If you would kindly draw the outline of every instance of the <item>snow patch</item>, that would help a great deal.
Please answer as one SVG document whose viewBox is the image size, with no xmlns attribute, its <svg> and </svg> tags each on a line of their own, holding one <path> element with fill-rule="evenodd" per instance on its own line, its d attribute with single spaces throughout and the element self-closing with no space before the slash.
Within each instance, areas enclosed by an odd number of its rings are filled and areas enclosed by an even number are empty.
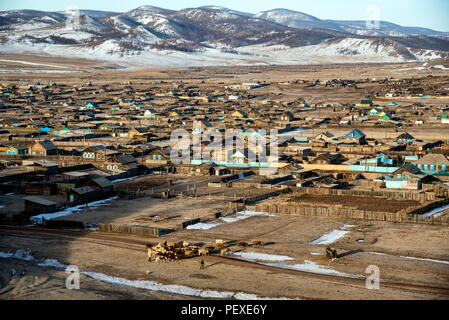
<svg viewBox="0 0 449 320">
<path fill-rule="evenodd" d="M 233 255 L 236 255 L 241 257 L 244 259 L 251 260 L 251 261 L 255 260 L 270 261 L 281 261 L 294 260 L 294 259 L 288 256 L 280 255 L 268 254 L 252 252 L 234 252 Z"/>
<path fill-rule="evenodd" d="M 436 208 L 428 212 L 423 214 L 423 216 L 429 216 L 438 217 L 444 214 L 443 210 L 449 209 L 449 204 L 439 208 Z"/>
<path fill-rule="evenodd" d="M 312 261 L 304 260 L 303 264 L 288 265 L 284 264 L 267 264 L 267 265 L 281 268 L 301 271 L 320 274 L 324 274 L 337 276 L 351 278 L 363 278 L 362 276 L 358 275 L 349 274 L 340 272 L 331 268 L 332 267 L 324 266 L 320 265 Z"/>
<path fill-rule="evenodd" d="M 59 217 L 68 216 L 74 213 L 76 213 L 80 212 L 84 209 L 86 208 L 93 207 L 95 208 L 103 206 L 110 205 L 110 201 L 120 198 L 117 196 L 115 196 L 110 198 L 102 200 L 91 202 L 86 204 L 76 205 L 78 206 L 69 207 L 60 211 L 54 213 L 42 214 L 34 216 L 31 217 L 31 221 L 36 222 L 43 219 L 48 220 L 54 219 Z"/>
<path fill-rule="evenodd" d="M 330 244 L 338 240 L 343 237 L 348 233 L 351 231 L 341 230 L 337 230 L 339 229 L 335 230 L 334 230 L 329 233 L 325 234 L 319 238 L 311 242 L 312 245 L 325 245 Z"/>
<path fill-rule="evenodd" d="M 195 224 L 187 226 L 186 229 L 193 230 L 207 230 L 215 227 L 221 225 L 221 223 L 212 224 L 208 224 L 200 222 Z"/>
</svg>

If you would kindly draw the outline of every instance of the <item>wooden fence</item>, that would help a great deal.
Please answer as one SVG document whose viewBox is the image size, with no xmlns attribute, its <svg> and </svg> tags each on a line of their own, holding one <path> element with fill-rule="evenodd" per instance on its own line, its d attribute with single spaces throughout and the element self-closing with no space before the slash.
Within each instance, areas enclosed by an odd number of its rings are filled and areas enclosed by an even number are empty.
<svg viewBox="0 0 449 320">
<path fill-rule="evenodd" d="M 434 201 L 436 199 L 435 192 L 428 192 L 424 191 L 414 192 L 409 190 L 405 191 L 398 191 L 376 190 L 372 191 L 366 190 L 356 190 L 338 189 L 320 188 L 298 187 L 290 187 L 294 194 L 308 194 L 329 195 L 350 196 L 371 197 L 375 197 L 391 199 L 395 199 L 412 200 L 422 202 Z"/>
<path fill-rule="evenodd" d="M 99 224 L 98 229 L 100 232 L 119 233 L 131 234 L 136 235 L 152 237 L 159 237 L 160 233 L 160 229 L 156 227 L 144 226 L 133 225 L 119 224 Z"/>
<path fill-rule="evenodd" d="M 417 223 L 437 225 L 449 225 L 449 215 L 445 215 L 437 217 L 431 216 L 425 216 L 415 213 L 417 209 L 415 208 L 408 211 L 402 211 L 394 213 L 375 211 L 368 211 L 349 208 L 337 207 L 329 207 L 293 204 L 294 205 L 283 202 L 281 203 L 261 203 L 256 205 L 256 211 L 280 214 L 289 214 L 307 216 L 314 216 L 329 217 L 349 219 L 354 219 L 371 220 L 404 223 Z M 441 207 L 445 203 L 449 202 L 446 199 L 445 202 L 440 201 L 426 206 L 420 207 L 420 212 L 427 212 L 437 207 Z"/>
</svg>

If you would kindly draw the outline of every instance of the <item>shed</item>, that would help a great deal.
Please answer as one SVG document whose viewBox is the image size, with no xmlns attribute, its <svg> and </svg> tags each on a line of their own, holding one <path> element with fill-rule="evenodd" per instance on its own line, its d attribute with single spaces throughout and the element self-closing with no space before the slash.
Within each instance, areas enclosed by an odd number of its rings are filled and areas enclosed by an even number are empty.
<svg viewBox="0 0 449 320">
<path fill-rule="evenodd" d="M 57 203 L 37 196 L 29 196 L 24 198 L 25 204 L 25 214 L 32 215 L 37 215 L 43 213 L 47 213 L 56 211 L 57 207 Z"/>
</svg>

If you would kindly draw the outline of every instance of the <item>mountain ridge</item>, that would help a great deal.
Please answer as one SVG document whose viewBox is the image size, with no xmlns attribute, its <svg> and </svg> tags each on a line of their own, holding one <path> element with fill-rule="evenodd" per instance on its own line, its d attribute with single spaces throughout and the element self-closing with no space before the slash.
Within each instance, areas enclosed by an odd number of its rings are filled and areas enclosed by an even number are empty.
<svg viewBox="0 0 449 320">
<path fill-rule="evenodd" d="M 297 62 L 302 60 L 294 55 L 295 51 L 309 54 L 312 61 L 314 55 L 352 57 L 362 60 L 366 58 L 393 61 L 413 61 L 447 56 L 449 51 L 449 34 L 418 27 L 404 27 L 388 22 L 380 22 L 380 30 L 367 29 L 363 21 L 352 21 L 322 20 L 304 13 L 287 9 L 274 9 L 252 14 L 217 6 L 206 6 L 176 10 L 166 9 L 147 5 L 121 13 L 96 10 L 79 10 L 80 16 L 71 23 L 72 11 L 50 12 L 31 10 L 13 10 L 0 12 L 0 50 L 11 52 L 18 50 L 34 51 L 39 50 L 52 54 L 74 50 L 82 54 L 125 57 L 140 55 L 159 56 L 190 54 L 186 59 L 200 59 L 192 54 L 208 56 L 211 60 L 248 61 L 255 63 Z M 265 52 L 263 56 L 259 55 L 257 50 Z"/>
</svg>

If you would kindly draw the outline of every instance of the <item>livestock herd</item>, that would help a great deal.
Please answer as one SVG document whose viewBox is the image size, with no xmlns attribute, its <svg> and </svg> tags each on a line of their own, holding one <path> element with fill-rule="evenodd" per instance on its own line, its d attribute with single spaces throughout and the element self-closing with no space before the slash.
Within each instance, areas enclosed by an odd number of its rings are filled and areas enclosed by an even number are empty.
<svg viewBox="0 0 449 320">
<path fill-rule="evenodd" d="M 233 242 L 229 242 L 219 239 L 215 240 L 215 246 L 208 246 L 201 248 L 195 245 L 190 245 L 187 241 L 177 242 L 169 242 L 159 243 L 156 245 L 147 244 L 146 246 L 149 262 L 169 262 L 181 259 L 197 256 L 205 256 L 213 253 L 217 253 L 223 256 L 229 253 L 230 247 L 234 245 Z M 250 246 L 251 244 L 245 241 L 241 241 L 236 244 L 239 247 L 244 248 Z M 259 247 L 263 245 L 263 241 L 252 241 L 252 247 Z"/>
</svg>

